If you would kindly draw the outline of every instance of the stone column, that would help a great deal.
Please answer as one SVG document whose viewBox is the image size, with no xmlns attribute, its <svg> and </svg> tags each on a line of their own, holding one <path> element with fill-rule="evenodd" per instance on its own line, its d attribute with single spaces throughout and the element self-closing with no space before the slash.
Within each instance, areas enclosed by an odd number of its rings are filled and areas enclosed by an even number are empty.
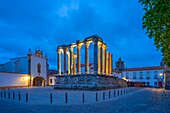
<svg viewBox="0 0 170 113">
<path fill-rule="evenodd" d="M 103 74 L 103 46 L 102 45 L 104 44 L 101 44 L 100 51 L 100 73 Z"/>
<path fill-rule="evenodd" d="M 80 54 L 81 46 L 83 44 L 79 43 L 77 45 L 77 73 L 80 74 L 81 74 L 81 58 Z"/>
<path fill-rule="evenodd" d="M 61 69 L 60 62 L 61 64 L 60 57 L 60 50 L 58 48 L 57 52 L 58 60 L 57 59 L 58 63 L 57 61 L 58 67 L 58 74 L 61 75 Z"/>
<path fill-rule="evenodd" d="M 112 61 L 111 63 L 112 59 L 112 56 L 110 52 L 110 67 L 109 65 L 110 69 L 110 73 L 109 72 L 110 76 L 112 72 L 111 71 L 112 71 L 111 67 L 112 69 Z"/>
<path fill-rule="evenodd" d="M 67 74 L 66 65 L 67 65 L 66 61 L 66 57 L 67 53 L 66 55 L 67 49 L 67 47 L 65 47 L 64 50 L 64 74 Z"/>
<path fill-rule="evenodd" d="M 74 53 L 73 58 L 73 74 L 76 75 L 76 55 Z"/>
<path fill-rule="evenodd" d="M 111 54 L 111 74 L 113 74 L 113 54 Z"/>
<path fill-rule="evenodd" d="M 98 72 L 98 41 L 95 37 L 93 40 L 94 44 L 94 74 L 97 74 Z"/>
<path fill-rule="evenodd" d="M 73 74 L 73 48 L 74 47 L 70 46 L 70 74 Z"/>
<path fill-rule="evenodd" d="M 103 44 L 103 65 L 102 74 L 106 74 L 106 46 L 107 45 Z"/>
<path fill-rule="evenodd" d="M 106 74 L 108 74 L 108 58 L 109 54 L 108 56 L 109 53 L 107 51 L 106 56 Z"/>
<path fill-rule="evenodd" d="M 85 73 L 88 74 L 89 74 L 89 46 L 90 42 L 85 42 Z"/>
<path fill-rule="evenodd" d="M 99 42 L 98 43 L 98 74 L 101 74 L 101 44 L 103 43 Z"/>
<path fill-rule="evenodd" d="M 67 51 L 68 59 L 67 63 L 68 61 L 68 74 L 70 74 L 70 55 L 69 51 Z"/>
<path fill-rule="evenodd" d="M 108 74 L 110 74 L 110 51 L 108 54 Z"/>
</svg>

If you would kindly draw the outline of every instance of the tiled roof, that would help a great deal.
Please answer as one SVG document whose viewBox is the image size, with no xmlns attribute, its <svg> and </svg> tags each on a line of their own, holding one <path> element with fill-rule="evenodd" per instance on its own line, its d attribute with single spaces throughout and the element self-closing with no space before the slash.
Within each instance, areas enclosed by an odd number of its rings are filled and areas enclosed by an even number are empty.
<svg viewBox="0 0 170 113">
<path fill-rule="evenodd" d="M 124 72 L 129 71 L 136 71 L 149 70 L 164 70 L 164 66 L 151 66 L 147 67 L 142 67 L 132 68 L 128 68 L 125 70 L 123 70 Z"/>
</svg>

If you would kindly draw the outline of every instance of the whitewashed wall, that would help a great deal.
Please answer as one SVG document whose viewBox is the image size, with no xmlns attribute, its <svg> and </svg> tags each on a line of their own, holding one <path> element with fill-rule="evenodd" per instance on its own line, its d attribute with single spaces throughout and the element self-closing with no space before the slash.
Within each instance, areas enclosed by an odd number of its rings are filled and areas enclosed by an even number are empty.
<svg viewBox="0 0 170 113">
<path fill-rule="evenodd" d="M 126 80 L 133 82 L 148 82 L 151 84 L 149 85 L 154 85 L 155 82 L 158 82 L 159 78 L 160 79 L 164 80 L 164 76 L 159 73 L 162 73 L 163 75 L 164 71 L 163 69 L 161 70 L 149 70 L 135 71 L 127 71 L 123 72 L 123 74 L 122 78 L 126 78 L 127 73 L 128 73 L 128 77 L 130 77 Z M 154 79 L 154 75 L 155 73 L 153 72 L 157 71 L 158 75 L 158 78 L 156 79 Z M 147 73 L 146 75 L 147 71 L 149 71 L 150 75 L 150 79 L 147 79 Z M 144 73 L 143 74 L 143 79 L 140 79 L 140 72 Z M 133 78 L 133 72 L 136 72 L 136 79 Z M 164 82 L 163 80 L 162 82 Z"/>
<path fill-rule="evenodd" d="M 6 87 L 6 86 L 10 87 L 13 86 L 11 87 L 20 86 L 28 86 L 28 81 L 29 77 L 28 79 L 28 74 L 22 74 L 12 73 L 8 73 L 0 72 L 0 87 Z"/>
<path fill-rule="evenodd" d="M 46 58 L 41 58 L 37 56 L 33 55 L 31 57 L 31 77 L 33 78 L 37 76 L 42 76 L 46 81 L 47 70 L 46 69 Z M 41 64 L 41 74 L 39 75 L 37 69 L 37 64 L 41 63 L 39 64 Z"/>
</svg>

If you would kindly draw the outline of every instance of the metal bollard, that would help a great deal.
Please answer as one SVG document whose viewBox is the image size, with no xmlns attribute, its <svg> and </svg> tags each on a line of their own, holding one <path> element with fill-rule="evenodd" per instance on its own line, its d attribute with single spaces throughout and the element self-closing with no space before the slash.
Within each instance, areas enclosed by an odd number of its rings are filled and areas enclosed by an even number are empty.
<svg viewBox="0 0 170 113">
<path fill-rule="evenodd" d="M 8 92 L 8 99 L 10 99 L 10 92 Z"/>
<path fill-rule="evenodd" d="M 28 93 L 26 93 L 26 102 L 28 102 Z"/>
<path fill-rule="evenodd" d="M 121 96 L 122 94 L 122 88 L 121 90 Z"/>
<path fill-rule="evenodd" d="M 68 99 L 67 92 L 65 94 L 65 103 L 68 103 Z"/>
<path fill-rule="evenodd" d="M 6 92 L 4 92 L 4 98 L 6 98 Z"/>
<path fill-rule="evenodd" d="M 85 102 L 84 97 L 84 92 L 82 95 L 82 102 L 84 103 Z"/>
<path fill-rule="evenodd" d="M 103 92 L 103 100 L 105 100 L 105 92 Z"/>
<path fill-rule="evenodd" d="M 98 101 L 98 93 L 96 91 L 96 101 Z"/>
<path fill-rule="evenodd" d="M 114 89 L 114 98 L 116 95 L 116 91 Z"/>
<path fill-rule="evenodd" d="M 52 93 L 50 93 L 50 103 L 52 103 Z"/>
<path fill-rule="evenodd" d="M 118 93 L 118 97 L 119 95 L 119 90 L 117 91 Z"/>
<path fill-rule="evenodd" d="M 109 98 L 111 98 L 111 92 L 109 90 Z"/>
<path fill-rule="evenodd" d="M 2 97 L 2 91 L 1 93 L 1 99 Z"/>
<path fill-rule="evenodd" d="M 13 91 L 13 101 L 15 98 L 15 93 Z"/>
<path fill-rule="evenodd" d="M 21 95 L 19 91 L 18 98 L 20 102 L 21 99 Z"/>
</svg>

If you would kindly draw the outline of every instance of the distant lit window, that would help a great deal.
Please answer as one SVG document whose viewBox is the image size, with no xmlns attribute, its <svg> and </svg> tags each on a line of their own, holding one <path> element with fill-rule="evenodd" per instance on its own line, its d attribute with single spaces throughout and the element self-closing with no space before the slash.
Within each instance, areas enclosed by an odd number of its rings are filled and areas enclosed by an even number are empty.
<svg viewBox="0 0 170 113">
<path fill-rule="evenodd" d="M 133 79 L 136 79 L 136 72 L 133 72 Z"/>
<path fill-rule="evenodd" d="M 143 79 L 143 72 L 140 72 L 140 77 L 138 78 Z"/>
<path fill-rule="evenodd" d="M 41 63 L 37 64 L 37 71 L 40 75 L 41 71 L 41 64 L 39 64 Z"/>
<path fill-rule="evenodd" d="M 148 70 L 146 73 L 146 79 L 150 79 L 150 72 Z"/>
</svg>

